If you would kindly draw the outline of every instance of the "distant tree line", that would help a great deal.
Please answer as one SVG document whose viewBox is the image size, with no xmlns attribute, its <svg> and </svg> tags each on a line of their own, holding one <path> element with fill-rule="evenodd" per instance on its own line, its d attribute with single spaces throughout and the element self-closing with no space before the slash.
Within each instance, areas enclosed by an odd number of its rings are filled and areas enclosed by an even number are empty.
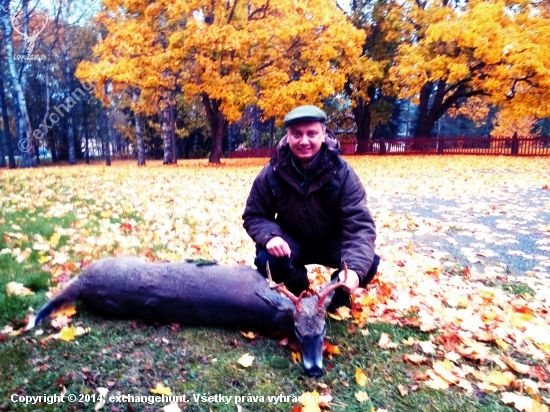
<svg viewBox="0 0 550 412">
<path fill-rule="evenodd" d="M 550 52 L 550 10 L 540 1 L 480 1 L 352 0 L 347 10 L 325 0 L 264 2 L 180 0 L 112 1 L 100 3 L 65 0 L 46 5 L 36 0 L 0 0 L 0 167 L 33 167 L 44 161 L 74 163 L 103 157 L 108 165 L 113 157 L 135 157 L 141 166 L 149 159 L 162 159 L 167 165 L 183 158 L 207 157 L 215 163 L 229 151 L 251 148 L 274 147 L 283 136 L 282 119 L 289 110 L 301 104 L 318 104 L 330 115 L 329 127 L 345 138 L 363 142 L 396 138 L 508 136 L 548 136 L 550 132 Z"/>
</svg>

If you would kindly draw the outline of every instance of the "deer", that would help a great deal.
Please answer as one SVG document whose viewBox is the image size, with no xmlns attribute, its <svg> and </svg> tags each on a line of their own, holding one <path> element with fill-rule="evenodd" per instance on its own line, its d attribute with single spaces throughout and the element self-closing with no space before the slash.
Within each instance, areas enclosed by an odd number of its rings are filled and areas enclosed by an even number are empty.
<svg viewBox="0 0 550 412">
<path fill-rule="evenodd" d="M 84 302 L 88 308 L 105 316 L 128 319 L 135 318 L 161 323 L 177 323 L 193 326 L 244 327 L 261 330 L 278 331 L 289 336 L 295 336 L 302 356 L 302 364 L 305 374 L 311 377 L 320 377 L 323 373 L 323 346 L 326 333 L 325 313 L 336 290 L 346 283 L 337 278 L 322 285 L 319 291 L 307 296 L 305 290 L 297 297 L 281 284 L 275 284 L 267 264 L 267 279 L 255 269 L 246 265 L 197 264 L 188 262 L 155 262 L 147 263 L 137 257 L 116 257 L 98 260 L 89 266 L 79 275 L 71 280 L 63 290 L 42 307 L 35 317 L 30 318 L 25 330 L 30 330 L 59 309 L 77 300 Z M 347 277 L 347 267 L 344 263 L 344 276 Z"/>
</svg>

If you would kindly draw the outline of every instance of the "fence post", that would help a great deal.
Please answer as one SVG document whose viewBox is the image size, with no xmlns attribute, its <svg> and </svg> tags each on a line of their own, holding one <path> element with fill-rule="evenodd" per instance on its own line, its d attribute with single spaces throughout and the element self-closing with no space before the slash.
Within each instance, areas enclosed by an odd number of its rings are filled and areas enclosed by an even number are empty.
<svg viewBox="0 0 550 412">
<path fill-rule="evenodd" d="M 518 155 L 519 151 L 519 142 L 517 132 L 514 132 L 514 134 L 512 138 L 511 153 L 511 155 Z"/>
</svg>

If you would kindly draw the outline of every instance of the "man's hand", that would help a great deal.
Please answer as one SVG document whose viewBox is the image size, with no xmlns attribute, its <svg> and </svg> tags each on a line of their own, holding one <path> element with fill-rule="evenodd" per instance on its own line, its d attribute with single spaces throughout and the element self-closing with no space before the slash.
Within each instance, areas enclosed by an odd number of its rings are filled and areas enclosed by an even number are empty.
<svg viewBox="0 0 550 412">
<path fill-rule="evenodd" d="M 279 236 L 275 236 L 269 240 L 266 244 L 266 249 L 268 253 L 276 257 L 281 257 L 285 256 L 290 257 L 291 253 L 290 248 L 288 244 L 283 238 Z"/>
<path fill-rule="evenodd" d="M 359 286 L 359 278 L 358 274 L 354 271 L 350 269 L 347 270 L 348 273 L 347 280 L 342 288 L 346 293 L 352 294 Z M 345 277 L 345 273 L 342 270 L 339 274 L 339 280 L 343 282 Z"/>
</svg>

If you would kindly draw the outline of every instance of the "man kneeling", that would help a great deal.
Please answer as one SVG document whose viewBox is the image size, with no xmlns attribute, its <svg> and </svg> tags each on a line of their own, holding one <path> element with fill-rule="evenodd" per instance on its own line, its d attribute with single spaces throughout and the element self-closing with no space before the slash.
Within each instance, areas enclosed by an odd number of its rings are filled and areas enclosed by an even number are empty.
<svg viewBox="0 0 550 412">
<path fill-rule="evenodd" d="M 279 143 L 275 154 L 254 181 L 243 216 L 244 227 L 256 244 L 256 256 L 255 263 L 259 271 L 266 277 L 266 265 L 268 261 L 274 282 L 283 282 L 290 291 L 297 295 L 310 287 L 305 264 L 318 264 L 339 269 L 334 275 L 343 280 L 343 263 L 347 263 L 348 271 L 346 286 L 335 293 L 330 310 L 350 303 L 350 294 L 359 286 L 364 287 L 372 280 L 377 271 L 379 256 L 375 254 L 375 224 L 367 207 L 365 189 L 351 166 L 338 155 L 340 146 L 338 140 L 326 127 L 326 112 L 314 106 L 301 106 L 288 113 L 285 119 L 286 135 Z"/>
</svg>

